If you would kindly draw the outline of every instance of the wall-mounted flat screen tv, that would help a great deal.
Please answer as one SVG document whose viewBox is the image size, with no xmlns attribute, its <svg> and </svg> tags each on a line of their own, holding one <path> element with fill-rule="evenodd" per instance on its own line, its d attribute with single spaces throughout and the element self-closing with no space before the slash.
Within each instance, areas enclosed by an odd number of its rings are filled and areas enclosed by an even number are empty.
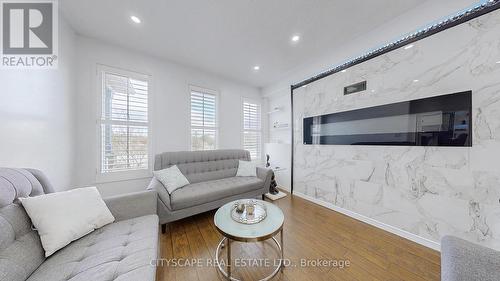
<svg viewBox="0 0 500 281">
<path fill-rule="evenodd" d="M 456 93 L 384 105 L 373 107 L 303 118 L 303 143 L 307 145 L 313 144 L 326 145 L 387 145 L 410 146 L 463 146 L 468 147 L 472 146 L 472 91 Z"/>
</svg>

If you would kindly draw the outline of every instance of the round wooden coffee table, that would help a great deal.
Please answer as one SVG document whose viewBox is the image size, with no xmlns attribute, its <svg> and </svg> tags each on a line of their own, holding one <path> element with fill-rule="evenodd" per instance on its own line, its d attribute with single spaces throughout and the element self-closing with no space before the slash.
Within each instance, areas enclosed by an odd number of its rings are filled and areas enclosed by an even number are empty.
<svg viewBox="0 0 500 281">
<path fill-rule="evenodd" d="M 260 222 L 253 224 L 245 224 L 237 222 L 231 218 L 231 211 L 234 204 L 237 200 L 226 204 L 218 209 L 214 217 L 215 226 L 220 233 L 224 236 L 217 246 L 215 257 L 215 262 L 217 263 L 219 271 L 229 280 L 236 281 L 241 281 L 231 276 L 231 241 L 248 242 L 259 242 L 271 239 L 275 242 L 281 254 L 281 258 L 275 270 L 268 276 L 259 281 L 271 280 L 278 272 L 284 268 L 283 232 L 284 216 L 280 208 L 271 203 L 255 199 L 260 203 L 264 204 L 267 210 L 267 215 L 265 219 Z M 227 271 L 224 270 L 219 261 L 219 254 L 224 246 L 227 250 Z M 280 242 L 274 237 L 280 232 Z"/>
</svg>

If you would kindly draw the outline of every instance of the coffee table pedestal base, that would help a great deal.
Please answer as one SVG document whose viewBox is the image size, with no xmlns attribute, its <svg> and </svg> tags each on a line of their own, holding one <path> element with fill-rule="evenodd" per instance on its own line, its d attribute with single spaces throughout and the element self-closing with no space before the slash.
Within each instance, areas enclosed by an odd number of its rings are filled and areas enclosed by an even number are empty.
<svg viewBox="0 0 500 281">
<path fill-rule="evenodd" d="M 238 279 L 231 276 L 231 239 L 224 237 L 219 243 L 216 250 L 215 257 L 215 261 L 217 265 L 218 269 L 221 273 L 227 280 L 234 281 L 242 281 Z M 269 275 L 263 278 L 258 281 L 266 281 L 270 280 L 280 272 L 284 269 L 284 262 L 283 239 L 283 229 L 280 232 L 280 236 L 281 244 L 275 237 L 271 237 L 277 246 L 281 255 L 281 258 L 278 265 L 274 271 Z M 219 254 L 224 246 L 227 250 L 227 255 L 228 259 L 227 266 L 227 270 L 224 269 L 219 261 Z"/>
</svg>

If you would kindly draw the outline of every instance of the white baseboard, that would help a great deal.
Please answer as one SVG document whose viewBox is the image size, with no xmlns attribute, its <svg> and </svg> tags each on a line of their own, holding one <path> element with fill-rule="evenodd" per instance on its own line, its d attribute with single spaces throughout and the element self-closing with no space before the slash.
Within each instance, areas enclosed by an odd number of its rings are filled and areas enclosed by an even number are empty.
<svg viewBox="0 0 500 281">
<path fill-rule="evenodd" d="M 286 192 L 291 192 L 291 189 L 288 187 L 283 186 L 279 186 L 276 188 L 283 190 L 288 191 Z"/>
<path fill-rule="evenodd" d="M 395 227 L 365 216 L 343 208 L 336 206 L 331 203 L 325 202 L 299 192 L 294 192 L 293 195 L 304 199 L 327 208 L 338 212 L 353 218 L 371 225 L 381 229 L 397 235 L 422 245 L 435 250 L 440 251 L 440 244 L 436 242 L 419 236 L 404 230 Z"/>
</svg>

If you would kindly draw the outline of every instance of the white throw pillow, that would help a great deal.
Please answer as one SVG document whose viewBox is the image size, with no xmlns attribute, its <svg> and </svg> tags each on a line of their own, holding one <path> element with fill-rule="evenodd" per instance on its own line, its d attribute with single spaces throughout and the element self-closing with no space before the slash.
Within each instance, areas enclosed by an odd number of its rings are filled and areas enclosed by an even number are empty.
<svg viewBox="0 0 500 281">
<path fill-rule="evenodd" d="M 257 176 L 256 171 L 256 166 L 253 162 L 249 161 L 245 161 L 239 160 L 239 163 L 237 172 L 236 176 L 239 177 L 251 177 L 251 176 L 255 177 Z"/>
<path fill-rule="evenodd" d="M 156 179 L 162 183 L 167 190 L 168 193 L 170 194 L 177 189 L 189 184 L 189 182 L 176 165 L 175 165 L 168 168 L 161 170 L 153 172 Z"/>
<path fill-rule="evenodd" d="M 115 219 L 101 197 L 96 187 L 85 187 L 62 192 L 52 193 L 33 197 L 19 198 L 37 231 L 40 237 L 42 245 L 45 251 L 45 257 L 48 257 L 58 250 L 64 247 L 73 241 L 78 239 L 99 228 L 114 221 Z"/>
</svg>

